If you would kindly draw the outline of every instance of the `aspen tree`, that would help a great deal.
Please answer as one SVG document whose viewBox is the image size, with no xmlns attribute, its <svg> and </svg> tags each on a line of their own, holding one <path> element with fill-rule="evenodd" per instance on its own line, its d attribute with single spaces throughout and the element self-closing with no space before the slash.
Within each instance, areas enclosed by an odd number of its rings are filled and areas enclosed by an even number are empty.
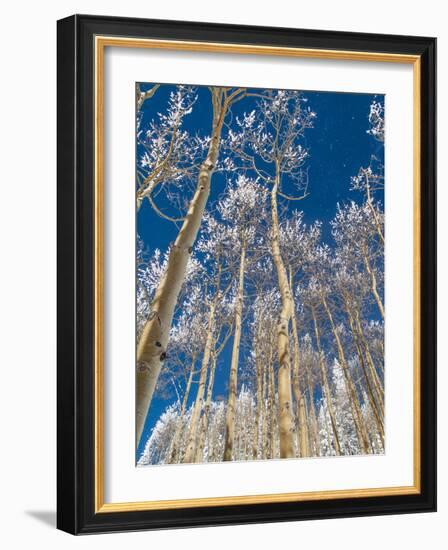
<svg viewBox="0 0 448 550">
<path fill-rule="evenodd" d="M 384 232 L 384 225 L 382 217 L 374 200 L 374 195 L 376 192 L 384 189 L 384 166 L 377 157 L 373 155 L 367 168 L 361 167 L 359 170 L 358 175 L 351 178 L 351 189 L 362 191 L 365 195 L 366 203 L 372 214 L 376 231 L 379 238 L 383 246 L 385 245 Z M 384 105 L 378 101 L 373 101 L 370 106 L 370 111 L 368 117 L 370 128 L 366 131 L 377 141 L 384 143 L 385 132 L 384 109 Z"/>
<path fill-rule="evenodd" d="M 256 384 L 256 399 L 257 407 L 255 424 L 254 428 L 253 443 L 252 458 L 257 460 L 260 446 L 260 430 L 263 407 L 263 373 L 260 354 L 259 355 L 258 349 L 261 343 L 260 340 L 260 333 L 258 329 L 255 341 Z"/>
<path fill-rule="evenodd" d="M 319 296 L 321 305 L 327 316 L 336 346 L 338 357 L 340 367 L 341 367 L 350 401 L 353 419 L 355 424 L 360 447 L 363 453 L 370 453 L 370 444 L 358 396 L 352 378 L 342 343 L 340 334 L 333 315 L 329 302 L 329 294 L 333 284 L 335 269 L 335 261 L 331 249 L 326 245 L 320 245 L 314 250 L 312 261 L 310 259 L 310 269 L 313 274 L 311 278 L 310 283 L 315 289 Z"/>
<path fill-rule="evenodd" d="M 201 422 L 199 432 L 199 442 L 196 451 L 195 462 L 201 462 L 203 459 L 203 454 L 206 437 L 207 432 L 209 423 L 209 416 L 212 398 L 214 382 L 216 367 L 216 351 L 212 351 L 211 356 L 211 363 L 207 390 L 207 394 L 205 402 L 203 414 L 201 418 Z"/>
<path fill-rule="evenodd" d="M 367 361 L 369 367 L 369 371 L 372 377 L 374 386 L 380 403 L 381 408 L 384 409 L 384 386 L 378 374 L 371 354 L 370 349 L 368 342 L 365 337 L 364 332 L 362 328 L 359 313 L 359 311 L 355 311 L 355 319 L 356 331 L 362 346 L 364 349 Z M 384 348 L 382 352 L 384 358 Z"/>
<path fill-rule="evenodd" d="M 337 243 L 336 257 L 339 264 L 337 278 L 339 282 L 339 289 L 343 296 L 346 309 L 350 310 L 352 328 L 356 338 L 365 355 L 367 366 L 375 392 L 381 415 L 384 416 L 384 388 L 376 370 L 369 346 L 364 336 L 360 315 L 361 316 L 362 303 L 367 301 L 365 297 L 368 292 L 372 293 L 381 315 L 384 320 L 384 307 L 378 290 L 376 270 L 373 266 L 374 261 L 382 266 L 384 253 L 383 247 L 375 240 L 375 225 L 370 212 L 366 205 L 359 206 L 352 204 L 343 208 L 338 207 L 338 212 L 332 223 L 334 237 Z M 384 356 L 384 348 L 381 355 Z"/>
<path fill-rule="evenodd" d="M 271 92 L 267 91 L 261 95 L 257 110 L 250 113 L 245 113 L 242 119 L 237 121 L 240 131 L 229 135 L 228 147 L 239 157 L 243 169 L 254 174 L 270 188 L 271 220 L 271 253 L 277 276 L 277 282 L 282 304 L 277 323 L 278 398 L 279 408 L 280 458 L 290 458 L 295 456 L 294 436 L 294 423 L 292 405 L 291 378 L 291 361 L 289 347 L 289 329 L 293 307 L 291 291 L 280 245 L 279 197 L 288 200 L 300 200 L 306 196 L 307 190 L 301 168 L 309 154 L 302 144 L 305 130 L 312 126 L 315 113 L 305 106 L 304 98 L 297 92 L 281 91 Z M 283 188 L 288 182 L 301 194 L 292 196 L 284 192 Z"/>
<path fill-rule="evenodd" d="M 183 422 L 184 417 L 187 405 L 193 378 L 195 362 L 195 357 L 193 354 L 192 362 L 189 374 L 186 388 L 183 399 L 176 428 L 176 430 L 172 439 L 171 446 L 169 453 L 169 462 L 174 463 L 178 461 L 179 451 L 179 440 L 182 428 Z"/>
<path fill-rule="evenodd" d="M 336 215 L 334 219 L 331 223 L 333 237 L 340 248 L 344 250 L 347 256 L 351 256 L 351 262 L 360 264 L 367 274 L 370 282 L 370 290 L 383 320 L 385 317 L 384 305 L 379 290 L 377 271 L 373 264 L 373 260 L 382 261 L 384 250 L 383 246 L 378 243 L 374 235 L 376 234 L 375 223 L 370 210 L 367 204 L 358 205 L 352 201 L 350 204 L 343 206 L 338 205 Z M 383 216 L 378 209 L 378 216 Z"/>
<path fill-rule="evenodd" d="M 226 433 L 224 457 L 224 461 L 228 461 L 232 460 L 234 432 L 235 408 L 237 384 L 239 353 L 242 325 L 243 296 L 244 288 L 244 279 L 246 248 L 246 243 L 242 242 L 241 251 L 236 309 L 235 310 L 235 322 L 234 343 L 232 351 L 229 386 L 229 395 L 227 404 L 226 427 Z"/>
<path fill-rule="evenodd" d="M 198 433 L 198 425 L 203 405 L 206 382 L 210 358 L 212 352 L 216 305 L 218 292 L 210 303 L 209 315 L 207 329 L 207 336 L 202 361 L 199 380 L 195 402 L 193 408 L 190 425 L 185 454 L 183 460 L 184 463 L 195 462 Z"/>
<path fill-rule="evenodd" d="M 334 440 L 334 444 L 336 455 L 341 455 L 341 450 L 337 426 L 336 417 L 334 410 L 333 399 L 331 393 L 326 370 L 324 364 L 324 358 L 323 351 L 321 347 L 321 342 L 320 331 L 317 319 L 315 306 L 311 305 L 311 309 L 316 341 L 319 357 L 319 364 L 323 385 L 331 422 Z"/>
<path fill-rule="evenodd" d="M 216 342 L 221 339 L 218 333 L 212 348 L 211 359 L 211 365 L 209 371 L 209 375 L 207 387 L 207 393 L 199 430 L 199 442 L 197 446 L 195 462 L 201 462 L 203 459 L 203 454 L 206 441 L 208 438 L 210 412 L 212 401 L 214 385 L 215 374 L 217 366 L 217 361 L 229 338 L 231 333 L 231 325 L 218 347 Z M 221 318 L 220 323 L 220 330 L 224 329 L 227 320 Z"/>
<path fill-rule="evenodd" d="M 240 89 L 232 90 L 225 88 L 211 88 L 213 115 L 211 137 L 206 157 L 199 169 L 196 189 L 181 228 L 171 248 L 165 272 L 157 288 L 151 307 L 151 314 L 142 332 L 137 348 L 137 362 L 139 366 L 137 370 L 136 409 L 136 427 L 137 441 L 139 441 L 154 391 L 166 354 L 170 330 L 176 305 L 182 286 L 191 252 L 200 228 L 205 207 L 209 196 L 212 177 L 218 159 L 222 130 L 225 118 L 232 103 L 244 90 Z"/>
<path fill-rule="evenodd" d="M 296 210 L 280 225 L 280 242 L 284 260 L 288 270 L 289 283 L 291 290 L 292 312 L 291 319 L 293 343 L 293 357 L 292 386 L 296 404 L 296 415 L 298 420 L 299 452 L 300 456 L 309 456 L 310 451 L 309 434 L 304 405 L 304 398 L 299 381 L 304 379 L 303 365 L 301 365 L 301 353 L 299 343 L 299 332 L 297 324 L 296 301 L 294 289 L 296 288 L 296 280 L 304 276 L 303 267 L 306 260 L 320 238 L 320 226 L 319 222 L 308 228 L 303 222 L 303 213 Z"/>
<path fill-rule="evenodd" d="M 342 344 L 330 309 L 326 298 L 324 294 L 322 294 L 321 298 L 323 306 L 328 316 L 333 334 L 337 345 L 338 355 L 351 401 L 353 418 L 355 423 L 361 448 L 364 453 L 370 453 L 369 441 L 364 421 L 362 416 L 361 409 L 354 385 L 349 370 Z"/>
<path fill-rule="evenodd" d="M 314 449 L 313 456 L 320 456 L 320 444 L 315 403 L 315 390 L 314 377 L 311 371 L 315 357 L 311 345 L 311 340 L 308 334 L 302 339 L 306 342 L 301 347 L 305 349 L 304 359 L 305 367 L 305 375 L 306 379 L 310 405 L 309 404 L 312 438 Z"/>
<path fill-rule="evenodd" d="M 201 234 L 197 244 L 197 251 L 203 255 L 205 264 L 201 282 L 207 287 L 209 314 L 207 325 L 207 335 L 203 355 L 199 383 L 191 420 L 187 446 L 183 462 L 194 462 L 200 455 L 198 448 L 202 441 L 203 430 L 207 429 L 201 418 L 204 408 L 204 400 L 207 378 L 209 378 L 209 390 L 213 391 L 214 370 L 210 372 L 210 361 L 213 355 L 218 356 L 220 352 L 217 348 L 217 343 L 224 328 L 228 323 L 227 316 L 233 318 L 234 305 L 227 301 L 228 294 L 232 286 L 232 280 L 228 269 L 227 234 L 225 225 L 209 214 L 204 214 Z"/>
<path fill-rule="evenodd" d="M 257 234 L 264 217 L 267 196 L 265 190 L 255 182 L 241 175 L 235 185 L 228 188 L 226 197 L 217 205 L 217 209 L 224 221 L 230 225 L 230 229 L 228 241 L 231 249 L 228 253 L 237 252 L 238 258 L 236 262 L 238 273 L 234 326 L 234 333 L 229 380 L 229 393 L 227 402 L 225 448 L 224 453 L 224 461 L 232 461 L 233 442 L 235 431 L 235 406 L 237 394 L 238 374 L 244 300 L 245 277 L 254 259 L 255 251 L 251 250 L 254 244 L 254 239 Z"/>
<path fill-rule="evenodd" d="M 299 375 L 300 371 L 299 346 L 299 342 L 295 309 L 294 307 L 292 317 L 292 330 L 294 347 L 293 372 L 293 390 L 295 394 L 296 404 L 298 411 L 298 439 L 299 457 L 306 457 L 310 456 L 309 436 L 305 408 L 305 402 L 303 394 L 300 387 L 300 379 Z M 289 279 L 293 279 L 291 275 Z"/>
<path fill-rule="evenodd" d="M 380 432 L 384 435 L 383 418 L 384 418 L 383 389 L 372 360 L 368 346 L 363 336 L 360 320 L 360 311 L 366 290 L 365 277 L 359 274 L 348 273 L 344 265 L 338 267 L 338 271 L 335 278 L 336 283 L 349 324 L 353 338 L 361 369 L 366 382 L 366 392 L 371 406 L 377 420 Z M 344 259 L 340 263 L 345 264 Z"/>
<path fill-rule="evenodd" d="M 358 337 L 353 324 L 353 319 L 350 312 L 348 312 L 349 322 L 352 333 L 354 337 L 354 341 L 358 357 L 358 363 L 364 376 L 366 390 L 365 391 L 371 408 L 374 414 L 376 425 L 377 423 L 377 429 L 383 443 L 384 445 L 384 425 L 383 423 L 384 411 L 375 398 L 369 375 L 366 368 L 364 359 Z"/>
</svg>

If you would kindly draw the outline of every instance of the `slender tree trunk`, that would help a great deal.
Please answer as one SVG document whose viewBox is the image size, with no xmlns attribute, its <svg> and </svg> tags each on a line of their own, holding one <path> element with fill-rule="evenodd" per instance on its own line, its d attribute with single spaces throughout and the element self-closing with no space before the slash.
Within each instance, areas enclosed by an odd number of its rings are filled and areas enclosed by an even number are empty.
<svg viewBox="0 0 448 550">
<path fill-rule="evenodd" d="M 351 314 L 350 322 L 351 328 L 355 335 L 355 340 L 356 344 L 359 349 L 358 354 L 364 359 L 362 352 L 363 348 L 366 359 L 363 364 L 363 371 L 366 377 L 369 373 L 369 390 L 376 405 L 376 407 L 381 418 L 384 418 L 384 411 L 383 390 L 372 359 L 368 346 L 363 337 L 361 326 L 355 318 Z M 373 387 L 370 384 L 373 384 Z"/>
<path fill-rule="evenodd" d="M 242 435 L 241 430 L 239 424 L 237 427 L 237 436 L 235 439 L 235 460 L 241 460 L 242 440 Z M 241 412 L 242 411 L 238 410 L 238 420 L 240 420 L 241 416 Z M 240 409 L 241 408 L 237 405 L 238 409 Z"/>
<path fill-rule="evenodd" d="M 204 411 L 201 419 L 201 423 L 199 437 L 199 443 L 197 447 L 195 462 L 199 462 L 203 461 L 203 453 L 209 425 L 209 417 L 212 397 L 214 384 L 214 379 L 216 367 L 216 353 L 213 351 L 211 354 L 211 364 L 208 383 L 206 400 L 205 402 Z"/>
<path fill-rule="evenodd" d="M 229 392 L 226 416 L 226 429 L 225 440 L 224 461 L 231 461 L 233 449 L 235 426 L 235 408 L 237 388 L 238 366 L 242 324 L 242 318 L 244 294 L 244 278 L 246 250 L 246 244 L 242 242 L 240 261 L 238 286 L 235 311 L 235 327 L 231 363 L 229 382 Z"/>
<path fill-rule="evenodd" d="M 203 356 L 198 387 L 197 394 L 191 417 L 189 433 L 185 454 L 183 460 L 184 463 L 189 463 L 194 462 L 196 454 L 198 425 L 203 406 L 204 397 L 207 374 L 213 342 L 213 335 L 215 308 L 215 300 L 213 300 L 210 307 L 206 341 Z"/>
<path fill-rule="evenodd" d="M 258 453 L 260 441 L 260 435 L 261 413 L 261 409 L 262 405 L 261 400 L 262 393 L 261 392 L 261 379 L 260 381 L 261 370 L 259 364 L 257 364 L 257 394 L 256 409 L 255 414 L 254 423 L 253 444 L 252 457 L 255 461 L 258 457 Z"/>
<path fill-rule="evenodd" d="M 328 425 L 328 420 L 326 412 L 326 410 L 324 410 L 323 418 L 324 418 L 325 431 L 327 436 L 328 454 L 330 457 L 332 454 L 332 442 L 329 424 Z"/>
<path fill-rule="evenodd" d="M 244 433 L 243 431 L 243 427 L 241 424 L 240 428 L 240 432 L 242 436 L 244 441 L 243 450 L 243 460 L 248 460 L 248 453 L 247 453 L 249 434 L 250 433 L 248 430 L 244 430 Z M 249 415 L 247 417 L 242 415 L 242 419 L 245 418 L 250 418 Z M 248 414 L 246 408 L 244 415 Z"/>
<path fill-rule="evenodd" d="M 359 340 L 359 337 L 355 329 L 353 316 L 349 309 L 348 305 L 346 303 L 346 310 L 349 321 L 350 328 L 352 332 L 359 363 L 365 382 L 365 389 L 370 406 L 376 422 L 378 432 L 384 447 L 384 436 L 383 413 L 379 407 L 374 395 L 369 375 L 366 367 Z"/>
<path fill-rule="evenodd" d="M 370 452 L 370 447 L 369 440 L 364 420 L 356 391 L 348 366 L 340 339 L 334 323 L 333 317 L 325 297 L 326 296 L 322 296 L 322 303 L 329 319 L 333 334 L 337 345 L 339 358 L 351 404 L 352 414 L 355 423 L 358 439 L 362 452 L 366 454 Z"/>
<path fill-rule="evenodd" d="M 374 219 L 376 229 L 381 241 L 384 247 L 385 241 L 382 229 L 381 228 L 381 224 L 376 211 L 373 205 L 373 203 L 370 191 L 370 186 L 368 180 L 368 176 L 366 176 L 367 180 L 367 184 L 366 188 L 367 190 L 367 203 L 370 209 Z"/>
<path fill-rule="evenodd" d="M 294 427 L 292 409 L 290 356 L 289 347 L 289 323 L 291 319 L 293 306 L 290 286 L 280 249 L 280 236 L 277 201 L 277 194 L 280 180 L 278 161 L 276 169 L 277 173 L 275 183 L 271 192 L 272 226 L 272 256 L 276 269 L 282 306 L 277 326 L 278 379 L 279 420 L 280 458 L 293 458 L 295 454 L 293 437 Z"/>
<path fill-rule="evenodd" d="M 362 328 L 359 313 L 360 312 L 356 310 L 354 318 L 359 339 L 365 352 L 367 361 L 372 378 L 376 393 L 377 393 L 382 411 L 384 415 L 384 388 L 380 378 L 378 375 L 373 359 L 371 355 L 370 350 L 368 343 L 365 338 Z"/>
<path fill-rule="evenodd" d="M 310 435 L 309 441 L 310 447 L 310 456 L 313 456 L 313 449 L 311 433 L 311 428 L 309 420 L 311 415 L 310 414 L 309 405 L 309 401 L 305 393 L 304 396 L 304 402 L 305 412 L 307 420 L 308 426 L 307 428 Z"/>
<path fill-rule="evenodd" d="M 212 92 L 212 99 L 214 110 L 212 135 L 207 156 L 199 171 L 197 187 L 188 209 L 186 217 L 174 243 L 171 248 L 165 272 L 159 283 L 154 299 L 151 305 L 151 315 L 144 327 L 137 348 L 136 401 L 136 438 L 139 443 L 148 411 L 166 353 L 171 326 L 179 294 L 183 284 L 190 255 L 200 227 L 204 211 L 210 192 L 211 178 L 218 159 L 221 131 L 228 106 L 228 102 L 222 100 L 223 91 L 215 87 Z"/>
<path fill-rule="evenodd" d="M 385 313 L 383 304 L 378 292 L 377 287 L 377 282 L 375 273 L 370 264 L 370 262 L 366 251 L 364 251 L 363 256 L 364 264 L 367 272 L 370 278 L 371 284 L 371 291 L 377 304 L 379 310 L 383 319 L 383 321 L 385 317 Z"/>
<path fill-rule="evenodd" d="M 169 454 L 169 462 L 174 463 L 178 462 L 179 457 L 180 435 L 181 435 L 184 418 L 185 413 L 187 406 L 189 396 L 194 372 L 195 360 L 195 356 L 193 353 L 192 361 L 188 378 L 185 392 L 180 411 L 178 419 L 174 436 L 172 440 L 171 447 Z"/>
<path fill-rule="evenodd" d="M 307 367 L 306 370 L 308 388 L 308 392 L 310 397 L 310 407 L 311 423 L 313 435 L 314 451 L 313 456 L 320 456 L 320 441 L 318 431 L 317 415 L 316 414 L 314 394 L 315 387 L 311 377 L 309 367 Z"/>
<path fill-rule="evenodd" d="M 274 458 L 275 452 L 275 430 L 274 432 L 275 424 L 275 386 L 274 371 L 273 366 L 271 361 L 269 361 L 268 368 L 268 405 L 267 410 L 269 417 L 268 423 L 269 429 L 269 458 Z"/>
<path fill-rule="evenodd" d="M 325 368 L 323 351 L 321 345 L 320 329 L 317 320 L 315 309 L 311 307 L 312 314 L 319 358 L 319 365 L 325 394 L 333 432 L 333 441 L 336 455 L 341 455 L 341 450 L 334 407 L 326 370 Z"/>
<path fill-rule="evenodd" d="M 365 389 L 364 385 L 365 378 L 359 362 L 354 363 L 353 371 L 354 375 L 353 378 L 355 387 L 360 394 L 362 395 L 364 403 L 367 404 L 368 400 L 368 396 Z M 372 433 L 373 431 L 369 422 L 369 425 L 363 413 L 363 415 L 365 422 L 366 431 L 369 439 L 371 452 L 373 454 L 375 453 L 375 449 L 374 440 L 377 440 L 376 433 Z"/>
<path fill-rule="evenodd" d="M 256 409 L 254 423 L 253 445 L 252 456 L 254 460 L 258 458 L 258 453 L 260 445 L 260 426 L 262 418 L 261 418 L 263 403 L 263 399 L 262 368 L 259 350 L 260 342 L 260 324 L 257 325 L 257 335 L 255 339 L 255 343 L 256 355 L 255 359 L 256 365 L 257 397 L 256 404 Z"/>
<path fill-rule="evenodd" d="M 218 437 L 216 425 L 216 421 L 210 424 L 210 416 L 209 419 L 208 431 L 209 429 L 208 438 L 208 462 L 213 462 L 217 461 L 217 450 L 218 444 L 217 446 Z"/>
<path fill-rule="evenodd" d="M 293 348 L 293 377 L 292 384 L 294 395 L 296 402 L 297 414 L 297 440 L 298 456 L 302 457 L 306 457 L 310 456 L 309 443 L 309 438 L 304 402 L 304 398 L 300 386 L 300 355 L 297 322 L 294 300 L 293 295 L 292 296 L 293 305 L 291 318 L 292 322 Z M 293 289 L 293 276 L 291 267 L 289 267 L 289 272 L 290 288 Z"/>
<path fill-rule="evenodd" d="M 269 397 L 268 394 L 268 388 L 267 365 L 266 359 L 263 363 L 262 372 L 262 429 L 261 433 L 262 453 L 262 458 L 265 459 L 268 457 L 267 449 L 268 433 L 268 417 L 267 410 Z"/>
</svg>

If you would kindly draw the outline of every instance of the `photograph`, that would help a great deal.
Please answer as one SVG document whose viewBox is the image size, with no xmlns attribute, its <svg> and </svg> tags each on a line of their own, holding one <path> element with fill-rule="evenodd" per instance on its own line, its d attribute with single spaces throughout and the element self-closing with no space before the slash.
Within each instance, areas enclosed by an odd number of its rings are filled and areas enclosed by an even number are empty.
<svg viewBox="0 0 448 550">
<path fill-rule="evenodd" d="M 135 98 L 135 204 L 136 464 L 140 469 L 157 465 L 280 459 L 311 459 L 384 454 L 387 448 L 386 433 L 384 346 L 385 310 L 384 255 L 387 234 L 384 221 L 386 116 L 385 94 L 137 82 Z"/>
<path fill-rule="evenodd" d="M 436 39 L 431 37 L 248 25 L 84 15 L 73 15 L 58 21 L 58 297 L 58 529 L 75 534 L 320 519 L 432 511 L 436 508 L 435 310 L 435 110 Z"/>
<path fill-rule="evenodd" d="M 440 549 L 448 524 L 448 477 L 438 465 L 448 454 L 448 437 L 439 434 L 448 426 L 448 400 L 438 396 L 448 384 L 448 368 L 437 368 L 448 326 L 448 256 L 444 236 L 448 234 L 448 184 L 437 185 L 438 173 L 446 180 L 444 154 L 448 149 L 448 133 L 443 133 L 448 92 L 448 28 L 442 2 L 378 0 L 367 6 L 357 0 L 298 2 L 188 2 L 94 1 L 34 2 L 5 2 L 2 32 L 1 126 L 3 133 L 1 216 L 2 254 L 2 420 L 2 548 L 56 550 L 122 550 L 127 547 L 161 550 L 275 550 L 283 544 L 319 550 Z"/>
</svg>

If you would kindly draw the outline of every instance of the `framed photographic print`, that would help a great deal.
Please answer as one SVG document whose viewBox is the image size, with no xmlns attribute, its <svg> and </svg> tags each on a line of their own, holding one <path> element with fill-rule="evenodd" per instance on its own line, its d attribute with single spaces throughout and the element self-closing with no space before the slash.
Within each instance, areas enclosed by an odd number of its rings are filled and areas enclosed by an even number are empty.
<svg viewBox="0 0 448 550">
<path fill-rule="evenodd" d="M 130 530 L 432 511 L 436 508 L 435 399 L 436 277 L 435 238 L 435 39 L 77 15 L 58 21 L 58 528 L 74 534 Z"/>
</svg>

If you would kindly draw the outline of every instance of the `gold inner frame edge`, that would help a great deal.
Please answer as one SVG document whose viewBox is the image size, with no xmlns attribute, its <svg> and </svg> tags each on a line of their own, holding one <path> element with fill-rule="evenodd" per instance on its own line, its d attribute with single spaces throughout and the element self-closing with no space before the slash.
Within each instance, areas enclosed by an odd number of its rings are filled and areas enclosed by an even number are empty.
<svg viewBox="0 0 448 550">
<path fill-rule="evenodd" d="M 205 42 L 130 38 L 107 36 L 96 36 L 94 43 L 95 73 L 94 78 L 95 94 L 95 173 L 94 182 L 95 208 L 95 261 L 94 292 L 95 296 L 94 393 L 95 397 L 94 446 L 95 451 L 94 480 L 94 513 L 101 513 L 190 508 L 234 505 L 308 501 L 417 494 L 421 493 L 421 427 L 420 423 L 421 389 L 420 378 L 421 360 L 420 325 L 421 217 L 421 99 L 420 95 L 421 77 L 421 58 L 417 55 L 393 54 L 389 53 L 318 49 Z M 104 86 L 104 51 L 106 47 L 143 48 L 214 53 L 228 53 L 309 58 L 320 59 L 399 63 L 413 64 L 413 248 L 414 252 L 413 269 L 413 330 L 414 338 L 413 361 L 413 456 L 414 460 L 413 485 L 389 487 L 253 495 L 113 503 L 104 503 L 104 357 L 103 353 L 104 339 L 103 313 L 104 301 Z"/>
</svg>

